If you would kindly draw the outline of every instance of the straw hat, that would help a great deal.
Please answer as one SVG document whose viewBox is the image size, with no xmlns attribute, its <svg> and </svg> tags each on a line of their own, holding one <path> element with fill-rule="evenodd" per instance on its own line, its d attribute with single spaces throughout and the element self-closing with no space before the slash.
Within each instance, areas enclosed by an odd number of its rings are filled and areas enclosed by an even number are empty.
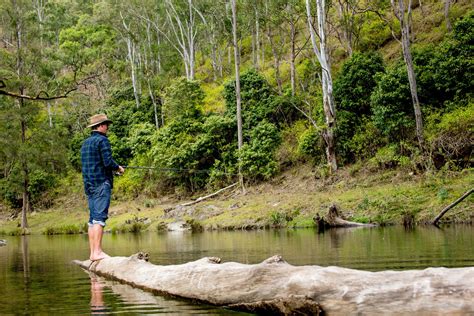
<svg viewBox="0 0 474 316">
<path fill-rule="evenodd" d="M 91 117 L 90 118 L 90 124 L 86 127 L 93 127 L 100 124 L 104 123 L 108 123 L 108 124 L 112 123 L 112 121 L 108 119 L 106 115 L 104 114 L 97 114 Z"/>
</svg>

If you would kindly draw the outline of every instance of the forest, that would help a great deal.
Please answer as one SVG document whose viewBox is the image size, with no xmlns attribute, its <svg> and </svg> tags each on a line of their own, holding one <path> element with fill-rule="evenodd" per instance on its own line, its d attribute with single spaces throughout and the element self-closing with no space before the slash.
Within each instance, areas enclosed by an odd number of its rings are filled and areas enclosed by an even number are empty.
<svg viewBox="0 0 474 316">
<path fill-rule="evenodd" d="M 474 121 L 473 85 L 474 81 L 474 11 L 469 0 L 167 0 L 160 1 L 81 0 L 0 0 L 0 210 L 11 210 L 22 219 L 22 228 L 27 228 L 27 214 L 34 210 L 48 209 L 67 186 L 80 186 L 80 146 L 91 131 L 87 128 L 89 116 L 105 112 L 113 122 L 108 135 L 116 162 L 129 168 L 123 176 L 117 178 L 114 190 L 124 199 L 170 195 L 185 197 L 200 192 L 216 190 L 238 181 L 244 187 L 270 181 L 283 172 L 302 165 L 311 165 L 320 178 L 329 177 L 346 168 L 365 168 L 373 172 L 397 168 L 415 174 L 445 170 L 461 171 L 472 168 L 472 152 Z"/>
</svg>

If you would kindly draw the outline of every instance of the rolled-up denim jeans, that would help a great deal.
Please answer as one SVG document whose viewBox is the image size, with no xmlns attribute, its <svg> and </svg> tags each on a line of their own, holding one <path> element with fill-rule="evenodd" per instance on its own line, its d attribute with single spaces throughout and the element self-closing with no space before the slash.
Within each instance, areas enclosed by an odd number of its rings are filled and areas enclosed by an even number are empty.
<svg viewBox="0 0 474 316">
<path fill-rule="evenodd" d="M 108 218 L 108 210 L 110 205 L 111 193 L 111 185 L 109 181 L 105 181 L 105 182 L 97 187 L 93 187 L 88 190 L 87 194 L 90 213 L 89 222 L 88 221 L 89 226 L 96 224 L 98 224 L 104 227 L 105 226 L 105 222 Z"/>
</svg>

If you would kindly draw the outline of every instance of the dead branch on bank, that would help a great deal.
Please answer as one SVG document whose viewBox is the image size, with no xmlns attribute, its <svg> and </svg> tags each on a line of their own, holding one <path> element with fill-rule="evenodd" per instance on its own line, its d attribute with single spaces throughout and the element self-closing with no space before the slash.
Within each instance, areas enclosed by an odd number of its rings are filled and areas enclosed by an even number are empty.
<svg viewBox="0 0 474 316">
<path fill-rule="evenodd" d="M 438 222 L 445 214 L 447 212 L 452 208 L 458 204 L 466 198 L 471 194 L 472 194 L 474 190 L 472 187 L 471 189 L 465 192 L 462 196 L 452 203 L 443 209 L 433 221 L 432 223 L 433 225 L 437 225 Z"/>
</svg>

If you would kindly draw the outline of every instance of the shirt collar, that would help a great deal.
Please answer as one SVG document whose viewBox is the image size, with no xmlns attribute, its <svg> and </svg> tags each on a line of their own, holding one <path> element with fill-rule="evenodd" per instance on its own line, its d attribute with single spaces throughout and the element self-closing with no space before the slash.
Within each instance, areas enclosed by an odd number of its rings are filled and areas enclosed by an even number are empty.
<svg viewBox="0 0 474 316">
<path fill-rule="evenodd" d="M 99 135 L 107 137 L 106 134 L 102 133 L 98 131 L 94 130 L 93 132 L 92 130 L 92 135 L 96 134 Z"/>
</svg>

